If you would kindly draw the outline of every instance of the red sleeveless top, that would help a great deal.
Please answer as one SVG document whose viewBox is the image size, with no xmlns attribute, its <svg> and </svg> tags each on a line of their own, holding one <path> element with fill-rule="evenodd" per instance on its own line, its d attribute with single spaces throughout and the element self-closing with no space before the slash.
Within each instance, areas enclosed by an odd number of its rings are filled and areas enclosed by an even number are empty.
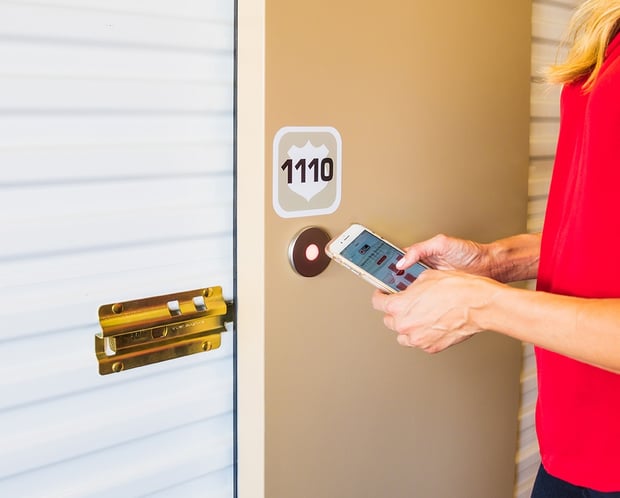
<svg viewBox="0 0 620 498">
<path fill-rule="evenodd" d="M 604 64 L 591 92 L 584 94 L 580 84 L 566 85 L 562 91 L 560 132 L 542 239 L 537 289 L 553 293 L 590 298 L 620 297 L 620 35 L 608 47 Z M 601 491 L 620 491 L 620 376 L 542 349 L 536 348 L 539 394 L 536 417 L 538 435 L 543 465 L 550 474 L 573 484 Z M 620 323 L 617 324 L 616 337 L 620 342 Z"/>
</svg>

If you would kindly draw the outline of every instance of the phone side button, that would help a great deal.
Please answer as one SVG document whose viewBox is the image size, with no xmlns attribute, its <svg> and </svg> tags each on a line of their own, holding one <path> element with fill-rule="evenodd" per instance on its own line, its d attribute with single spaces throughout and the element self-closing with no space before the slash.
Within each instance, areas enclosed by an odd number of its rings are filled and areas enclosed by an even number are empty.
<svg viewBox="0 0 620 498">
<path fill-rule="evenodd" d="M 368 276 L 364 275 L 362 275 L 362 278 L 370 283 L 374 283 Z"/>
<path fill-rule="evenodd" d="M 340 262 L 344 268 L 348 269 L 349 270 L 354 272 L 353 268 L 348 265 L 345 263 L 341 261 Z"/>
</svg>

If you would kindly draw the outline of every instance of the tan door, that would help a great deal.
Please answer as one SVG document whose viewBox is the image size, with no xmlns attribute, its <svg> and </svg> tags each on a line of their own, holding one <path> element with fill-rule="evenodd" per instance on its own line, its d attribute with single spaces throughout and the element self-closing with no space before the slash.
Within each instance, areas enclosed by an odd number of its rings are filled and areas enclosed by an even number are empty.
<svg viewBox="0 0 620 498">
<path fill-rule="evenodd" d="M 513 491 L 521 344 L 488 332 L 434 357 L 400 347 L 370 305 L 371 287 L 334 264 L 316 278 L 303 278 L 292 271 L 287 260 L 287 245 L 302 226 L 319 225 L 334 234 L 353 221 L 364 223 L 401 246 L 441 232 L 485 241 L 525 230 L 527 191 L 530 3 L 485 0 L 433 2 L 387 0 L 383 2 L 265 0 L 265 14 L 258 9 L 254 13 L 264 17 L 265 43 L 264 91 L 265 212 L 264 249 L 264 306 L 265 428 L 265 496 L 272 498 L 509 497 Z M 279 129 L 286 126 L 332 126 L 341 133 L 343 152 L 342 201 L 334 214 L 282 219 L 271 206 L 272 142 Z M 243 98 L 249 97 L 240 71 L 240 130 L 245 133 Z M 240 136 L 240 184 L 244 188 L 245 155 L 244 137 Z M 243 254 L 246 227 L 241 221 L 239 248 Z M 244 339 L 240 335 L 239 366 L 243 369 Z M 246 437 L 243 427 L 238 436 L 242 456 Z M 241 398 L 239 419 L 248 417 Z M 245 467 L 239 467 L 241 491 Z M 261 97 L 261 86 L 255 89 L 256 100 Z M 239 52 L 243 60 L 243 30 Z M 246 277 L 240 265 L 240 281 Z"/>
</svg>

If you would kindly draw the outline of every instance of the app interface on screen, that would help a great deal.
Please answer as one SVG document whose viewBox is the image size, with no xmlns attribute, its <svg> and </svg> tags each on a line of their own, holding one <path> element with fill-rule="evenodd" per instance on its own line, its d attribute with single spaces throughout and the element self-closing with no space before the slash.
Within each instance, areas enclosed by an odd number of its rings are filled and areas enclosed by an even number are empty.
<svg viewBox="0 0 620 498">
<path fill-rule="evenodd" d="M 395 290 L 400 291 L 406 289 L 420 274 L 425 268 L 416 264 L 406 270 L 398 270 L 395 265 L 398 260 L 402 258 L 402 254 L 396 249 L 367 231 L 363 231 L 360 235 L 353 240 L 341 253 L 344 257 L 385 283 Z"/>
</svg>

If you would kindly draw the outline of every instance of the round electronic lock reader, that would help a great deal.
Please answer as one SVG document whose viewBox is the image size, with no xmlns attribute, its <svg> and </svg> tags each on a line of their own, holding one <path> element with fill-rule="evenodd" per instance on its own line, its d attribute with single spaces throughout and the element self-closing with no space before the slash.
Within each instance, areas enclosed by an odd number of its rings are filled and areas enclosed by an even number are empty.
<svg viewBox="0 0 620 498">
<path fill-rule="evenodd" d="M 315 226 L 311 226 L 303 229 L 295 235 L 290 244 L 288 253 L 289 257 L 289 261 L 294 271 L 300 275 L 306 277 L 313 277 L 318 275 L 326 269 L 331 260 L 325 252 L 325 247 L 331 238 L 329 234 L 321 228 Z"/>
</svg>

